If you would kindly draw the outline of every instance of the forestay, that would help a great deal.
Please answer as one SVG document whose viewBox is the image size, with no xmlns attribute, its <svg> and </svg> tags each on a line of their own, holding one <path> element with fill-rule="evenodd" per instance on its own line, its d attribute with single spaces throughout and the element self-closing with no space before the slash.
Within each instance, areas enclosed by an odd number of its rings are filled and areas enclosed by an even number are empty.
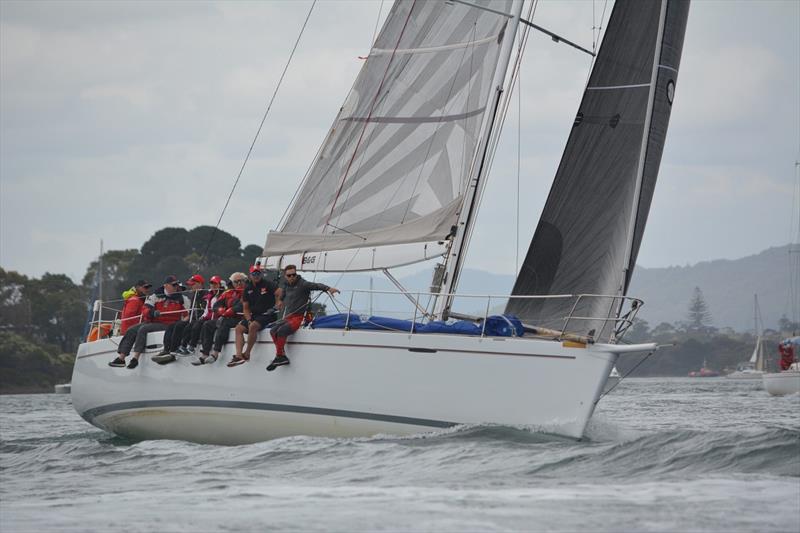
<svg viewBox="0 0 800 533">
<path fill-rule="evenodd" d="M 617 0 L 541 218 L 513 290 L 514 295 L 583 294 L 622 295 L 626 293 L 646 222 L 662 153 L 677 78 L 689 4 L 688 0 Z M 512 299 L 505 310 L 535 324 L 557 327 L 561 318 L 570 314 L 572 308 L 563 301 Z M 599 338 L 609 336 L 619 307 L 620 300 L 591 298 L 571 314 L 591 317 L 606 316 L 610 321 L 585 321 L 582 328 L 570 327 Z"/>
<path fill-rule="evenodd" d="M 487 111 L 499 54 L 509 17 L 474 7 L 441 1 L 398 1 L 394 5 L 352 89 L 331 128 L 279 231 L 270 231 L 264 251 L 274 265 L 283 256 L 315 256 L 316 270 L 325 261 L 328 270 L 362 270 L 374 263 L 374 257 L 384 257 L 379 269 L 430 258 L 430 251 L 438 247 L 440 254 L 460 211 Z M 343 250 L 365 251 L 355 265 L 340 254 L 328 262 L 326 252 Z M 512 0 L 496 0 L 480 4 L 502 13 L 508 13 Z M 377 248 L 392 247 L 392 253 L 379 254 Z M 396 246 L 425 242 L 415 247 Z"/>
</svg>

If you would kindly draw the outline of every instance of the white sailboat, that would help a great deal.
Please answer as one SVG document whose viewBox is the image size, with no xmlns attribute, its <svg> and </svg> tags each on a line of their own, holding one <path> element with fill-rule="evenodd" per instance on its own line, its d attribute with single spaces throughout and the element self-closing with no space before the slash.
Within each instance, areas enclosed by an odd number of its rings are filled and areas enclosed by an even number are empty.
<svg viewBox="0 0 800 533">
<path fill-rule="evenodd" d="M 759 328 L 761 321 L 760 309 L 758 303 L 758 297 L 754 294 L 754 330 L 756 337 L 756 343 L 752 354 L 747 363 L 738 365 L 737 370 L 724 376 L 729 379 L 746 380 L 753 379 L 760 380 L 765 372 L 765 359 L 763 351 L 763 347 L 761 331 L 764 328 Z"/>
<path fill-rule="evenodd" d="M 774 396 L 781 396 L 793 394 L 800 394 L 800 362 L 797 357 L 797 352 L 800 347 L 800 337 L 785 339 L 781 344 L 781 360 L 779 363 L 782 367 L 776 372 L 767 372 L 762 375 L 763 382 L 765 390 L 770 394 Z"/>
<path fill-rule="evenodd" d="M 145 357 L 137 370 L 108 368 L 117 346 L 112 338 L 80 345 L 73 375 L 73 406 L 86 421 L 111 432 L 136 438 L 169 438 L 211 443 L 237 444 L 291 435 L 362 436 L 380 433 L 405 434 L 462 424 L 489 423 L 531 427 L 580 439 L 619 354 L 655 350 L 656 344 L 625 345 L 619 342 L 642 301 L 626 296 L 651 202 L 673 99 L 689 5 L 685 0 L 617 0 L 538 227 L 510 297 L 482 296 L 487 309 L 506 301 L 505 313 L 519 317 L 526 326 L 503 336 L 490 333 L 485 315 L 470 335 L 453 333 L 443 321 L 457 319 L 457 284 L 526 39 L 533 6 L 520 0 L 396 2 L 278 231 L 269 232 L 261 264 L 275 268 L 295 263 L 304 272 L 355 272 L 388 269 L 427 260 L 437 260 L 430 295 L 404 293 L 411 301 L 410 326 L 379 330 L 354 328 L 359 294 L 350 294 L 342 328 L 304 327 L 291 337 L 287 350 L 293 364 L 268 373 L 263 369 L 274 353 L 267 335 L 262 335 L 249 363 L 231 369 L 219 364 L 192 367 L 183 359 L 162 368 Z M 439 323 L 444 331 L 428 334 L 419 326 Z M 155 332 L 147 342 L 157 345 L 162 334 Z"/>
<path fill-rule="evenodd" d="M 798 349 L 800 349 L 800 337 L 795 336 L 784 340 L 779 346 L 780 358 L 778 372 L 768 372 L 763 374 L 762 379 L 765 390 L 770 394 L 776 396 L 782 396 L 792 394 L 800 394 L 800 358 L 798 358 Z M 791 225 L 794 237 L 789 256 L 789 290 L 792 306 L 793 321 L 797 323 L 800 304 L 800 219 L 795 218 L 799 214 L 796 195 L 792 209 L 792 216 Z M 800 188 L 800 161 L 795 161 L 795 186 Z"/>
</svg>

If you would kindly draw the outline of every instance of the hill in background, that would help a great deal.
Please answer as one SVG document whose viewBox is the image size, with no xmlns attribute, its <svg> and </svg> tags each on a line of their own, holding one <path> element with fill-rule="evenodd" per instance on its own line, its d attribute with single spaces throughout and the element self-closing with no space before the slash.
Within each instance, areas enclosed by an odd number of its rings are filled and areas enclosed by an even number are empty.
<svg viewBox="0 0 800 533">
<path fill-rule="evenodd" d="M 790 245 L 768 249 L 758 254 L 734 260 L 715 260 L 682 267 L 651 268 L 637 267 L 629 293 L 644 300 L 645 304 L 638 316 L 654 327 L 662 322 L 677 323 L 686 320 L 688 307 L 695 287 L 701 288 L 711 316 L 711 326 L 744 332 L 753 330 L 753 296 L 757 293 L 765 327 L 778 329 L 778 322 L 783 314 L 791 319 L 789 284 L 790 271 L 789 254 Z M 514 276 L 469 269 L 464 269 L 458 293 L 508 295 L 514 283 Z M 341 289 L 369 289 L 369 274 L 343 277 L 327 275 L 319 279 L 335 285 Z M 409 291 L 428 292 L 431 279 L 431 270 L 425 270 L 399 278 L 401 282 Z M 374 290 L 397 290 L 382 274 L 376 273 L 372 275 Z M 470 311 L 482 314 L 477 307 Z M 383 310 L 375 309 L 376 314 Z"/>
</svg>

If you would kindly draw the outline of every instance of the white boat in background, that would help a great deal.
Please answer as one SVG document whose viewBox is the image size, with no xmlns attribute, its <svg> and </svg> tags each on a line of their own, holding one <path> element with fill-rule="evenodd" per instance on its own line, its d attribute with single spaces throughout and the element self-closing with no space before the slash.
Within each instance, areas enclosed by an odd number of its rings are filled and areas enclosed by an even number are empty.
<svg viewBox="0 0 800 533">
<path fill-rule="evenodd" d="M 773 373 L 764 373 L 762 377 L 765 390 L 770 394 L 774 396 L 781 396 L 793 394 L 800 394 L 800 363 L 793 363 L 789 370 Z"/>
<path fill-rule="evenodd" d="M 798 348 L 800 348 L 800 337 L 794 337 L 784 340 L 779 346 L 781 357 L 780 363 L 782 370 L 778 372 L 772 372 L 764 373 L 762 377 L 765 390 L 770 394 L 774 396 L 781 396 L 800 393 L 800 362 L 797 357 Z"/>
<path fill-rule="evenodd" d="M 58 384 L 54 386 L 54 393 L 59 394 L 70 394 L 71 392 L 71 385 L 72 384 L 69 383 L 65 384 Z"/>
<path fill-rule="evenodd" d="M 344 307 L 345 324 L 338 328 L 305 327 L 291 337 L 287 352 L 293 364 L 270 373 L 263 371 L 275 351 L 263 333 L 249 363 L 230 369 L 219 363 L 194 368 L 184 359 L 163 367 L 144 356 L 138 369 L 108 368 L 119 339 L 104 339 L 80 345 L 73 374 L 73 404 L 82 418 L 108 431 L 136 438 L 168 438 L 210 443 L 238 444 L 291 435 L 352 436 L 414 433 L 461 424 L 487 423 L 520 426 L 581 438 L 619 354 L 656 350 L 656 344 L 625 345 L 619 342 L 643 302 L 627 295 L 654 190 L 674 95 L 689 5 L 687 0 L 616 1 L 543 213 L 510 297 L 504 296 L 506 319 L 523 321 L 504 336 L 487 332 L 488 310 L 501 299 L 484 295 L 486 314 L 466 323 L 480 329 L 470 334 L 424 332 L 422 327 L 437 323 L 447 330 L 462 302 L 476 297 L 455 292 L 519 66 L 531 23 L 523 17 L 523 0 L 461 1 L 395 2 L 355 83 L 277 231 L 269 232 L 261 264 L 275 270 L 294 263 L 304 272 L 349 272 L 381 270 L 393 281 L 389 268 L 436 259 L 430 293 L 399 292 L 412 302 L 408 326 L 371 330 L 353 328 L 363 291 L 353 291 Z M 162 333 L 151 333 L 147 344 L 158 348 Z M 526 3 L 529 20 L 535 3 Z M 232 356 L 230 343 L 221 359 Z M 570 42 L 549 32 L 556 42 Z"/>
<path fill-rule="evenodd" d="M 754 318 L 756 341 L 753 352 L 748 362 L 738 366 L 737 370 L 725 376 L 727 379 L 748 380 L 760 380 L 765 372 L 766 366 L 761 332 L 763 328 L 759 328 L 761 318 L 757 295 L 754 295 Z"/>
</svg>

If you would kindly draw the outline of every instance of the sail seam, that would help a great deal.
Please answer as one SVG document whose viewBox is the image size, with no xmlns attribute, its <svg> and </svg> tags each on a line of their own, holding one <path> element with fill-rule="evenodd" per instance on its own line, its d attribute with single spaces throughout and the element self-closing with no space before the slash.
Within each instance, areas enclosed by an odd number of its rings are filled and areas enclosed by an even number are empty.
<svg viewBox="0 0 800 533">
<path fill-rule="evenodd" d="M 460 120 L 481 114 L 486 110 L 485 106 L 475 110 L 457 114 L 446 115 L 430 117 L 399 117 L 382 116 L 368 117 L 346 117 L 341 119 L 342 121 L 355 122 L 384 123 L 405 123 L 409 124 L 426 123 L 434 123 L 455 121 Z"/>
<path fill-rule="evenodd" d="M 489 44 L 497 41 L 499 35 L 493 35 L 473 42 L 457 43 L 433 47 L 426 47 L 402 49 L 398 49 L 394 51 L 395 55 L 425 53 L 433 53 L 443 51 L 447 51 L 470 47 L 470 46 L 474 45 Z M 393 52 L 392 50 L 386 49 L 373 49 L 373 52 L 369 55 L 385 55 Z"/>
<path fill-rule="evenodd" d="M 650 87 L 652 83 L 645 83 L 641 84 L 620 85 L 616 86 L 603 86 L 587 87 L 586 90 L 611 90 L 618 89 L 635 88 L 639 88 Z"/>
</svg>

